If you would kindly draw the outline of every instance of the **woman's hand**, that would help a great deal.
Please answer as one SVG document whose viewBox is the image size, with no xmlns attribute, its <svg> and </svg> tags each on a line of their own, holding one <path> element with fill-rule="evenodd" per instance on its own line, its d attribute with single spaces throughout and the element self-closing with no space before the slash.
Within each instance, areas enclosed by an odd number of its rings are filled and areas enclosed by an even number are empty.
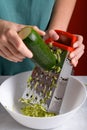
<svg viewBox="0 0 87 130">
<path fill-rule="evenodd" d="M 85 49 L 83 42 L 83 37 L 80 35 L 76 35 L 78 40 L 73 44 L 73 48 L 75 48 L 75 50 L 74 51 L 70 53 L 69 57 L 73 66 L 76 67 L 80 58 L 83 54 L 84 52 L 84 47 Z M 47 31 L 46 35 L 44 37 L 45 40 L 49 38 L 49 37 L 53 39 L 54 40 L 58 40 L 59 37 L 57 33 L 53 30 L 48 30 L 50 31 Z"/>
<path fill-rule="evenodd" d="M 18 33 L 24 26 L 25 28 L 25 25 L 22 25 L 18 24 L 3 20 L 0 20 L 0 56 L 1 56 L 11 61 L 16 62 L 21 62 L 24 58 L 29 57 L 27 58 L 32 58 L 33 55 L 31 51 L 28 49 L 19 36 Z M 43 36 L 44 34 L 45 36 L 45 32 L 41 30 L 37 27 L 36 26 L 32 26 L 32 28 L 34 28 L 39 34 Z"/>
<path fill-rule="evenodd" d="M 83 37 L 80 35 L 76 35 L 78 40 L 73 44 L 73 48 L 74 48 L 76 49 L 72 52 L 71 52 L 69 56 L 71 60 L 71 62 L 75 68 L 77 65 L 79 60 L 84 53 L 85 45 L 84 47 L 83 41 Z"/>
</svg>

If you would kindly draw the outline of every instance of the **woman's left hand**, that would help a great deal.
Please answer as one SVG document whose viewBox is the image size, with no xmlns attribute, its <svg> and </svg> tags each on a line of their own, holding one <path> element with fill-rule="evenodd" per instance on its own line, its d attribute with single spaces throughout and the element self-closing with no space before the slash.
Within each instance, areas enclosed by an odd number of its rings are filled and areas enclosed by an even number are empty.
<svg viewBox="0 0 87 130">
<path fill-rule="evenodd" d="M 76 35 L 78 40 L 73 44 L 73 48 L 75 48 L 75 50 L 71 52 L 69 56 L 71 60 L 71 62 L 75 68 L 77 65 L 79 60 L 84 53 L 85 45 L 84 47 L 83 40 L 83 36 L 79 35 Z"/>
<path fill-rule="evenodd" d="M 76 35 L 78 40 L 73 44 L 73 48 L 75 48 L 75 50 L 74 51 L 70 53 L 69 57 L 71 61 L 71 63 L 75 68 L 77 65 L 79 60 L 83 54 L 84 52 L 85 47 L 83 43 L 83 36 L 79 35 Z M 44 37 L 45 40 L 49 38 L 49 37 L 53 39 L 54 40 L 58 40 L 59 36 L 54 30 L 51 30 L 47 31 L 45 36 Z"/>
</svg>

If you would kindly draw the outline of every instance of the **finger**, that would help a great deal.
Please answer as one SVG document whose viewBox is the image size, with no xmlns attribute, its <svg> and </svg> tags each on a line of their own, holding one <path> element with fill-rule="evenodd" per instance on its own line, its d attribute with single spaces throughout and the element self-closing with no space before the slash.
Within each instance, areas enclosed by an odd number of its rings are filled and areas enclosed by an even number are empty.
<svg viewBox="0 0 87 130">
<path fill-rule="evenodd" d="M 41 30 L 36 26 L 32 26 L 32 28 L 36 31 L 42 36 L 44 36 L 46 33 L 42 30 Z"/>
<path fill-rule="evenodd" d="M 33 54 L 32 53 L 23 42 L 22 40 L 15 31 L 11 30 L 10 29 L 8 33 L 7 31 L 7 36 L 10 43 L 12 43 L 12 44 L 17 50 L 18 51 L 24 56 L 30 58 L 32 58 Z"/>
<path fill-rule="evenodd" d="M 74 48 L 76 48 L 81 45 L 83 41 L 83 37 L 80 35 L 76 35 L 78 39 L 73 45 Z"/>
<path fill-rule="evenodd" d="M 76 55 L 80 55 L 78 54 L 82 52 L 83 54 L 84 52 L 84 48 L 85 48 L 83 44 L 81 46 L 77 48 L 72 52 L 71 52 L 69 56 L 70 58 L 74 58 L 75 56 Z"/>
<path fill-rule="evenodd" d="M 78 62 L 78 60 L 74 59 L 73 60 L 72 58 L 71 63 L 75 68 L 77 66 Z"/>
<path fill-rule="evenodd" d="M 2 50 L 0 50 L 2 54 L 1 56 L 4 55 L 4 57 L 11 60 L 11 61 L 18 62 L 18 61 L 21 62 L 23 60 L 16 57 L 9 51 L 7 47 L 2 47 Z"/>
<path fill-rule="evenodd" d="M 1 49 L 0 52 L 0 56 L 8 60 L 13 62 L 17 62 L 17 61 L 13 59 L 8 57 Z"/>
<path fill-rule="evenodd" d="M 8 47 L 9 45 L 9 48 L 8 49 L 11 54 L 15 57 L 19 59 L 24 59 L 25 57 L 19 52 L 17 50 L 11 43 L 7 43 L 6 46 Z"/>
<path fill-rule="evenodd" d="M 13 61 L 7 57 L 3 52 L 4 51 L 0 50 L 0 56 L 11 61 Z M 15 60 L 14 62 L 16 62 Z"/>
<path fill-rule="evenodd" d="M 85 52 L 81 51 L 77 56 L 76 54 L 74 58 L 71 59 L 79 60 L 83 54 Z"/>
<path fill-rule="evenodd" d="M 72 63 L 74 67 L 76 67 L 78 63 L 79 60 L 84 53 L 84 49 L 83 51 L 80 51 L 77 56 L 76 54 L 75 57 L 69 59 L 71 59 L 71 65 Z"/>
<path fill-rule="evenodd" d="M 49 33 L 49 37 L 50 37 L 54 40 L 58 40 L 59 36 L 58 35 L 54 30 L 50 30 Z"/>
<path fill-rule="evenodd" d="M 13 57 L 15 57 L 20 60 L 17 61 L 23 60 L 25 57 L 20 54 L 15 48 L 12 44 L 9 43 L 4 35 L 3 34 L 0 40 L 0 48 L 5 55 L 4 57 L 6 57 L 11 58 L 6 55 L 8 54 L 12 56 Z"/>
</svg>

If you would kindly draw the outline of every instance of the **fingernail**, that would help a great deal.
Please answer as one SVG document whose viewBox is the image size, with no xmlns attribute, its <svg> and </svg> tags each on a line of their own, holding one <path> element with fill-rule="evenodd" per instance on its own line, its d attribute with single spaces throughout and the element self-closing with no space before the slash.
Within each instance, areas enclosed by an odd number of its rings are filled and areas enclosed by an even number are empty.
<svg viewBox="0 0 87 130">
<path fill-rule="evenodd" d="M 77 42 L 73 44 L 74 49 L 75 48 L 78 47 L 78 43 Z"/>
<path fill-rule="evenodd" d="M 30 52 L 28 57 L 31 58 L 33 57 L 33 54 Z"/>
<path fill-rule="evenodd" d="M 73 58 L 74 57 L 74 53 L 71 53 L 70 56 L 70 58 Z"/>
</svg>

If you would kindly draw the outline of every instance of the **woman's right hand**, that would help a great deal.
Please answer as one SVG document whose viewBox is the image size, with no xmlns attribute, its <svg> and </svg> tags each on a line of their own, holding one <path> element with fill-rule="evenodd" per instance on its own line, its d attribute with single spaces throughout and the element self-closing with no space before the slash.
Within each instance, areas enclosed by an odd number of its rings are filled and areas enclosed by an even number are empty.
<svg viewBox="0 0 87 130">
<path fill-rule="evenodd" d="M 19 62 L 23 61 L 23 59 L 27 57 L 28 58 L 32 58 L 33 55 L 32 52 L 28 49 L 19 36 L 18 33 L 24 26 L 25 28 L 25 25 L 18 24 L 11 22 L 3 20 L 0 20 L 0 56 L 2 56 L 4 58 L 14 62 Z M 40 35 L 44 36 L 45 34 L 45 32 L 41 30 L 37 27 L 36 26 L 32 26 L 32 28 L 34 28 Z"/>
</svg>

